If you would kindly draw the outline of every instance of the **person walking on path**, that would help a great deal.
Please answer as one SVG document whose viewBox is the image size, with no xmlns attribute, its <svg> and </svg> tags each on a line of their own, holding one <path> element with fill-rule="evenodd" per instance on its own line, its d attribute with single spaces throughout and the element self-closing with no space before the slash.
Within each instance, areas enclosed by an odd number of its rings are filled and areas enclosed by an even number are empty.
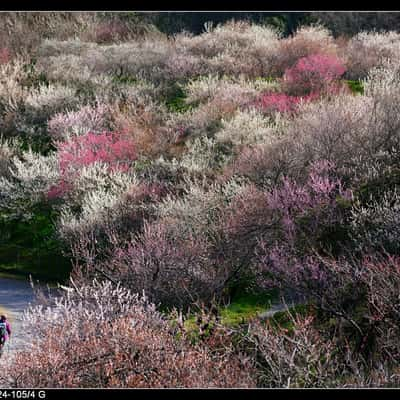
<svg viewBox="0 0 400 400">
<path fill-rule="evenodd" d="M 3 352 L 4 346 L 6 342 L 10 338 L 11 334 L 11 326 L 5 314 L 0 315 L 0 358 Z"/>
</svg>

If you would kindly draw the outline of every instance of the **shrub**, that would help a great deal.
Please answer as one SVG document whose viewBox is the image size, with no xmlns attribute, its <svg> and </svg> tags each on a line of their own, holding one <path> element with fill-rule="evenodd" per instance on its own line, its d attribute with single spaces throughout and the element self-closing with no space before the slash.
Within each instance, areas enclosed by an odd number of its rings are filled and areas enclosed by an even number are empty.
<svg viewBox="0 0 400 400">
<path fill-rule="evenodd" d="M 212 139 L 208 139 L 207 137 L 201 137 L 187 142 L 188 150 L 181 158 L 180 165 L 190 173 L 197 175 L 203 174 L 204 175 L 215 175 L 218 170 L 228 161 L 228 157 L 224 153 L 216 141 Z"/>
<path fill-rule="evenodd" d="M 171 232 L 171 228 L 164 221 L 145 226 L 143 234 L 123 247 L 115 250 L 113 260 L 103 267 L 105 272 L 109 274 L 114 270 L 114 276 L 132 290 L 140 292 L 144 290 L 152 301 L 171 307 L 175 306 L 186 307 L 191 303 L 199 300 L 208 301 L 214 296 L 223 276 L 223 271 L 218 272 L 218 268 L 210 260 L 211 247 L 206 238 L 190 235 L 175 235 Z"/>
<path fill-rule="evenodd" d="M 99 134 L 89 132 L 84 135 L 72 138 L 67 142 L 61 143 L 57 145 L 61 172 L 66 173 L 69 171 L 78 170 L 83 166 L 92 164 L 96 162 L 102 162 L 107 164 L 110 169 L 119 169 L 125 171 L 129 169 L 130 165 L 136 158 L 136 152 L 135 147 L 132 142 L 121 134 L 113 132 L 106 132 Z"/>
<path fill-rule="evenodd" d="M 98 46 L 95 52 L 87 53 L 84 61 L 88 65 L 92 65 L 97 72 L 102 72 L 127 75 L 140 77 L 142 79 L 149 80 L 155 83 L 159 83 L 165 81 L 165 69 L 169 59 L 174 53 L 174 49 L 173 45 L 167 38 L 161 38 L 150 40 L 143 40 L 139 42 L 128 42 L 120 44 L 114 44 L 107 46 Z"/>
<path fill-rule="evenodd" d="M 178 45 L 189 47 L 189 51 L 194 54 L 203 55 L 210 58 L 229 50 L 233 51 L 237 49 L 233 46 L 244 48 L 250 47 L 251 44 L 260 43 L 263 41 L 266 47 L 278 39 L 278 34 L 269 27 L 263 27 L 247 23 L 243 21 L 233 21 L 214 27 L 210 24 L 207 29 L 203 34 L 195 36 L 178 35 L 177 39 Z M 230 46 L 234 48 L 229 49 Z"/>
<path fill-rule="evenodd" d="M 67 246 L 67 253 L 72 256 L 75 262 L 75 270 L 76 274 L 95 268 L 95 274 L 102 270 L 107 271 L 109 266 L 104 267 L 117 249 L 125 243 L 128 237 L 139 234 L 143 231 L 145 222 L 153 220 L 155 204 L 165 195 L 165 188 L 160 185 L 133 184 L 126 190 L 121 189 L 97 190 L 90 193 L 81 200 L 80 211 L 75 211 L 72 206 L 66 207 L 61 207 L 60 217 L 57 226 L 59 235 Z M 118 270 L 113 272 L 119 275 Z"/>
<path fill-rule="evenodd" d="M 24 63 L 22 59 L 16 58 L 12 62 L 4 64 L 0 64 L 0 111 L 2 118 L 0 122 L 0 126 L 2 130 L 2 133 L 8 136 L 15 136 L 15 121 L 17 117 L 16 113 L 20 106 L 21 107 L 28 92 L 26 88 L 23 87 L 19 82 L 27 77 L 27 73 L 24 69 Z"/>
<path fill-rule="evenodd" d="M 279 185 L 265 192 L 250 185 L 236 196 L 227 208 L 222 229 L 227 237 L 226 241 L 231 252 L 231 257 L 245 264 L 251 263 L 253 252 L 259 242 L 265 242 L 267 247 L 279 244 L 293 248 L 296 253 L 306 254 L 314 249 L 319 249 L 323 251 L 330 251 L 338 244 L 334 242 L 347 239 L 341 237 L 335 238 L 335 232 L 344 224 L 346 213 L 338 203 L 337 198 L 349 199 L 352 192 L 344 190 L 340 181 L 335 175 L 333 165 L 327 162 L 311 164 L 305 183 L 299 184 L 285 177 Z"/>
<path fill-rule="evenodd" d="M 387 192 L 378 200 L 371 201 L 365 205 L 358 204 L 353 207 L 351 211 L 351 226 L 352 236 L 355 246 L 362 251 L 371 251 L 372 249 L 378 252 L 384 250 L 393 254 L 399 254 L 399 236 L 400 232 L 398 228 L 398 220 L 400 209 L 399 193 L 395 190 Z"/>
<path fill-rule="evenodd" d="M 286 248 L 275 248 L 272 252 L 264 246 L 259 254 L 261 263 L 262 276 L 269 288 L 271 283 L 286 289 L 316 306 L 325 316 L 337 318 L 336 322 L 340 341 L 350 344 L 354 353 L 358 353 L 363 357 L 369 371 L 373 368 L 384 365 L 388 368 L 394 368 L 398 362 L 399 352 L 397 337 L 398 299 L 393 298 L 399 284 L 399 262 L 398 257 L 366 256 L 359 260 L 341 258 L 337 260 L 321 257 L 317 255 L 300 258 L 289 254 Z"/>
<path fill-rule="evenodd" d="M 208 100 L 197 107 L 179 115 L 170 120 L 169 124 L 172 129 L 184 132 L 180 136 L 186 137 L 190 135 L 193 136 L 213 135 L 220 127 L 222 117 L 226 120 L 231 118 L 237 110 L 249 103 L 256 95 L 257 91 L 249 85 L 238 83 L 231 83 L 227 82 L 226 84 L 221 84 L 220 88 Z M 189 102 L 192 100 L 189 96 Z"/>
<path fill-rule="evenodd" d="M 400 54 L 400 49 L 398 44 L 399 40 L 399 33 L 392 31 L 388 32 L 361 32 L 351 38 L 345 50 L 346 58 L 346 66 L 348 71 L 346 75 L 349 79 L 364 79 L 370 70 L 380 66 L 384 63 L 386 59 L 390 59 L 394 62 L 398 62 Z"/>
<path fill-rule="evenodd" d="M 240 184 L 232 180 L 222 184 L 216 184 L 206 185 L 205 181 L 195 182 L 186 181 L 183 192 L 183 196 L 171 195 L 167 196 L 162 202 L 158 204 L 156 213 L 160 220 L 170 224 L 170 231 L 176 236 L 186 236 L 203 237 L 209 239 L 216 246 L 218 239 L 218 227 L 221 215 L 225 207 L 241 189 Z"/>
<path fill-rule="evenodd" d="M 108 113 L 108 109 L 106 105 L 102 104 L 98 104 L 94 107 L 90 106 L 84 106 L 77 111 L 68 111 L 54 115 L 48 122 L 48 130 L 51 136 L 55 139 L 69 140 L 73 136 L 81 136 L 89 132 L 92 132 L 97 134 L 106 131 L 109 127 L 109 122 L 107 121 Z"/>
<path fill-rule="evenodd" d="M 233 272 L 228 260 L 225 266 L 220 249 L 221 236 L 220 227 L 220 220 L 223 216 L 222 211 L 228 201 L 233 198 L 235 193 L 241 190 L 239 186 L 232 181 L 223 186 L 218 185 L 205 191 L 201 186 L 191 185 L 186 189 L 186 194 L 182 199 L 175 196 L 169 196 L 157 205 L 156 212 L 158 218 L 151 224 L 145 223 L 144 232 L 132 240 L 115 249 L 112 263 L 104 265 L 107 273 L 113 273 L 116 278 L 124 282 L 135 291 L 145 290 L 151 298 L 155 301 L 167 306 L 180 305 L 186 307 L 192 302 L 198 300 L 209 302 L 214 296 L 219 297 L 230 277 Z"/>
<path fill-rule="evenodd" d="M 154 160 L 136 160 L 134 168 L 136 174 L 144 181 L 151 184 L 155 183 L 165 185 L 169 191 L 175 192 L 180 190 L 179 189 L 187 177 L 185 168 L 182 167 L 180 163 L 175 160 L 167 160 L 162 156 Z"/>
<path fill-rule="evenodd" d="M 174 47 L 171 41 L 164 37 L 160 36 L 157 38 L 148 38 L 138 41 L 133 41 L 116 44 L 104 45 L 98 45 L 91 43 L 80 43 L 76 44 L 72 41 L 61 43 L 61 47 L 67 50 L 59 55 L 56 54 L 48 59 L 44 56 L 39 59 L 40 70 L 51 75 L 54 80 L 62 73 L 62 67 L 72 71 L 79 77 L 79 71 L 86 71 L 87 75 L 100 74 L 136 77 L 142 79 L 149 80 L 157 84 L 164 82 L 169 79 L 166 68 L 170 59 L 175 54 Z M 68 75 L 72 77 L 73 73 L 69 72 Z"/>
<path fill-rule="evenodd" d="M 221 79 L 215 75 L 207 75 L 198 78 L 198 79 L 190 79 L 185 88 L 187 95 L 187 102 L 196 104 L 199 103 L 203 103 L 214 97 L 220 91 L 223 86 L 227 84 L 226 79 Z"/>
<path fill-rule="evenodd" d="M 243 177 L 249 180 L 258 186 L 265 187 L 270 187 L 276 184 L 284 175 L 288 175 L 298 171 L 295 161 L 291 155 L 293 143 L 285 138 L 278 138 L 276 142 L 256 145 L 249 147 L 244 147 L 239 153 L 226 167 L 224 171 L 224 176 L 228 179 L 233 176 Z"/>
<path fill-rule="evenodd" d="M 9 104 L 7 108 L 8 112 L 13 115 L 13 125 L 15 130 L 21 134 L 26 135 L 33 135 L 39 137 L 47 134 L 47 121 L 55 114 L 67 108 L 75 108 L 81 100 L 77 97 L 74 89 L 60 85 L 48 85 L 42 84 L 37 88 L 32 88 L 24 93 L 23 97 L 15 101 L 9 100 Z"/>
<path fill-rule="evenodd" d="M 258 79 L 247 79 L 242 76 L 235 78 L 225 74 L 222 78 L 215 75 L 207 75 L 196 79 L 190 80 L 185 87 L 187 97 L 186 101 L 190 104 L 195 104 L 204 103 L 211 99 L 224 94 L 225 93 L 229 94 L 233 91 L 239 92 L 241 89 L 244 93 L 255 94 L 259 91 L 277 91 L 280 87 L 279 81 L 260 78 Z"/>
<path fill-rule="evenodd" d="M 341 167 L 350 167 L 360 162 L 360 157 L 365 157 L 372 147 L 371 142 L 375 140 L 372 131 L 372 121 L 368 122 L 373 106 L 373 98 L 367 97 L 342 94 L 329 100 L 325 99 L 304 104 L 296 117 L 288 127 L 287 132 L 289 139 L 293 144 L 289 156 L 292 160 L 294 171 L 302 170 L 311 160 L 329 160 Z"/>
<path fill-rule="evenodd" d="M 21 156 L 14 156 L 11 160 L 11 165 L 9 169 L 10 176 L 0 176 L 0 206 L 3 210 L 7 210 L 12 215 L 23 216 L 28 219 L 33 206 L 46 200 L 48 191 L 58 182 L 60 175 L 57 163 L 57 159 L 55 155 L 45 156 L 35 153 L 31 150 L 22 153 Z"/>
<path fill-rule="evenodd" d="M 129 36 L 129 27 L 121 21 L 115 20 L 107 21 L 98 23 L 95 30 L 94 34 L 94 38 L 97 43 L 107 43 L 114 42 L 125 39 Z"/>
<path fill-rule="evenodd" d="M 393 150 L 398 146 L 399 122 L 399 116 L 396 98 L 398 94 L 398 76 L 397 67 L 391 64 L 371 71 L 369 77 L 364 83 L 365 89 L 364 95 L 354 96 L 344 93 L 330 99 L 324 99 L 303 105 L 298 115 L 288 127 L 287 132 L 293 144 L 293 152 L 291 156 L 295 162 L 300 164 L 295 169 L 301 168 L 312 160 L 327 159 L 344 169 L 351 175 L 356 175 L 350 171 L 360 170 L 360 165 L 366 166 L 375 164 L 388 165 L 393 161 Z"/>
<path fill-rule="evenodd" d="M 21 55 L 29 55 L 34 53 L 44 38 L 56 38 L 59 40 L 65 40 L 70 37 L 82 35 L 98 17 L 93 13 L 76 13 L 44 12 L 33 12 L 29 13 L 15 12 L 6 12 L 1 15 L 1 28 L 0 33 L 2 43 L 15 53 Z"/>
<path fill-rule="evenodd" d="M 293 36 L 280 40 L 278 49 L 277 49 L 275 57 L 274 66 L 275 76 L 282 76 L 287 69 L 293 67 L 299 59 L 315 54 L 333 55 L 333 56 L 337 54 L 337 47 L 329 31 L 324 27 L 316 25 L 317 26 L 306 26 L 299 28 Z"/>
<path fill-rule="evenodd" d="M 145 215 L 145 204 L 138 204 L 143 217 L 140 223 L 144 223 L 144 231 L 137 232 L 133 240 L 126 240 L 126 233 L 117 238 L 118 228 L 106 228 L 106 234 L 111 236 L 105 240 L 114 244 L 110 252 L 111 258 L 106 262 L 97 264 L 97 268 L 125 283 L 135 290 L 145 290 L 156 301 L 166 305 L 178 304 L 186 306 L 195 299 L 209 301 L 214 295 L 218 296 L 224 287 L 224 283 L 230 273 L 228 266 L 222 266 L 220 257 L 215 263 L 214 254 L 219 249 L 219 218 L 222 208 L 237 189 L 234 184 L 229 183 L 223 187 L 215 187 L 206 192 L 193 184 L 187 188 L 187 192 L 184 198 L 170 195 L 159 204 L 149 204 L 150 214 L 155 210 L 154 218 Z M 84 271 L 89 270 L 89 275 L 95 273 L 94 264 L 90 262 L 90 257 L 81 257 L 85 263 L 80 268 Z M 81 251 L 86 244 L 78 244 L 80 253 L 89 252 Z M 131 199 L 125 209 L 132 209 L 133 205 Z"/>
<path fill-rule="evenodd" d="M 335 169 L 333 164 L 325 161 L 315 163 L 310 166 L 307 180 L 304 185 L 297 184 L 289 179 L 284 179 L 281 187 L 272 191 L 268 197 L 268 206 L 281 215 L 282 227 L 284 231 L 285 240 L 290 244 L 294 240 L 298 241 L 296 245 L 301 252 L 302 244 L 308 247 L 312 241 L 315 247 L 322 245 L 317 241 L 323 239 L 324 231 L 331 228 L 335 228 L 343 222 L 343 215 L 337 200 L 339 197 L 349 201 L 352 197 L 352 191 L 344 189 L 341 181 L 335 175 Z"/>
<path fill-rule="evenodd" d="M 226 208 L 221 219 L 221 228 L 223 235 L 220 253 L 231 264 L 239 270 L 243 270 L 250 267 L 252 263 L 252 254 L 257 243 L 260 237 L 270 234 L 271 238 L 278 238 L 279 234 L 279 217 L 273 214 L 267 204 L 265 193 L 252 185 L 248 185 L 243 187 Z"/>
<path fill-rule="evenodd" d="M 68 254 L 75 252 L 74 257 L 79 261 L 90 262 L 85 258 L 88 247 L 95 246 L 97 254 L 101 258 L 106 255 L 111 245 L 108 241 L 107 235 L 111 232 L 118 237 L 127 235 L 141 229 L 145 217 L 149 215 L 150 211 L 146 204 L 154 201 L 162 194 L 157 191 L 158 186 L 141 184 L 134 174 L 116 170 L 110 171 L 106 164 L 97 163 L 82 167 L 78 176 L 72 175 L 63 176 L 51 189 L 47 194 L 48 197 L 55 196 L 54 200 L 61 200 L 59 206 L 60 214 L 57 223 L 58 234 L 68 246 Z"/>
<path fill-rule="evenodd" d="M 200 77 L 208 72 L 208 68 L 206 64 L 202 58 L 189 54 L 185 53 L 181 54 L 179 52 L 175 52 L 169 56 L 164 68 L 163 73 L 163 77 L 168 81 L 174 81 L 182 83 L 194 78 Z"/>
<path fill-rule="evenodd" d="M 261 113 L 253 109 L 246 111 L 238 111 L 232 119 L 226 121 L 222 119 L 222 128 L 216 133 L 215 138 L 217 142 L 224 144 L 231 144 L 235 146 L 260 144 L 261 143 L 271 144 L 279 137 L 280 125 L 281 124 L 272 122 L 271 119 L 264 117 Z"/>
<path fill-rule="evenodd" d="M 72 189 L 66 192 L 69 204 L 79 205 L 84 196 L 93 191 L 100 190 L 104 190 L 116 188 L 127 187 L 132 183 L 138 182 L 134 173 L 124 171 L 120 169 L 111 169 L 107 164 L 100 162 L 96 162 L 91 164 L 82 166 L 77 173 L 66 174 L 62 174 L 60 180 L 65 182 L 66 186 Z"/>
<path fill-rule="evenodd" d="M 267 322 L 264 326 L 263 322 L 255 321 L 251 324 L 245 339 L 248 345 L 248 349 L 252 349 L 252 355 L 257 361 L 258 387 L 277 388 L 301 388 L 332 387 L 343 386 L 345 380 L 343 375 L 351 376 L 347 371 L 351 368 L 345 361 L 346 349 L 349 356 L 349 351 L 345 348 L 338 351 L 334 340 L 327 338 L 314 326 L 312 316 L 307 317 L 291 316 L 293 327 L 289 330 L 282 327 L 274 328 L 272 324 Z"/>
<path fill-rule="evenodd" d="M 293 67 L 286 69 L 284 76 L 284 84 L 287 90 L 292 94 L 303 95 L 322 91 L 337 81 L 345 72 L 345 68 L 339 59 L 335 57 L 322 54 L 313 54 L 306 57 L 300 58 Z"/>
<path fill-rule="evenodd" d="M 16 154 L 16 148 L 15 143 L 9 140 L 5 140 L 0 137 L 0 177 L 7 178 L 11 177 L 10 176 L 10 170 L 9 170 L 12 164 L 12 159 Z"/>
<path fill-rule="evenodd" d="M 98 73 L 90 68 L 84 61 L 83 55 L 74 54 L 75 50 L 71 50 L 71 54 L 68 53 L 46 57 L 46 56 L 39 57 L 35 67 L 39 74 L 44 74 L 50 82 L 72 85 L 80 88 L 85 87 L 88 92 L 91 87 L 96 86 L 96 82 L 101 80 L 104 87 L 111 82 L 111 77 L 106 75 L 105 73 Z M 62 50 L 64 46 L 62 42 L 57 42 L 54 44 L 56 48 Z M 80 50 L 76 50 L 77 53 Z"/>
<path fill-rule="evenodd" d="M 208 73 L 221 75 L 226 74 L 238 76 L 242 74 L 250 77 L 269 76 L 273 68 L 273 64 L 279 44 L 279 33 L 273 30 L 269 27 L 263 27 L 249 24 L 243 21 L 239 21 L 216 26 L 215 29 L 210 25 L 205 33 L 195 36 L 189 36 L 186 34 L 179 34 L 176 39 L 176 45 L 179 52 L 183 51 L 201 58 L 206 67 Z"/>
<path fill-rule="evenodd" d="M 38 48 L 36 53 L 39 58 L 47 58 L 60 56 L 65 55 L 72 55 L 79 56 L 92 49 L 96 47 L 95 43 L 86 42 L 79 39 L 80 38 L 71 39 L 66 40 L 48 39 L 43 40 Z"/>
<path fill-rule="evenodd" d="M 131 190 L 135 190 L 134 187 L 139 185 L 132 176 L 124 179 L 119 178 L 114 175 L 108 180 L 111 181 L 109 187 L 99 186 L 89 191 L 78 197 L 78 190 L 70 187 L 66 188 L 73 193 L 61 193 L 70 200 L 66 205 L 62 207 L 59 223 L 59 232 L 64 239 L 73 243 L 78 240 L 80 236 L 87 234 L 91 234 L 95 237 L 102 233 L 111 225 L 115 226 L 123 223 L 123 218 L 126 218 L 125 224 L 129 226 L 131 221 L 128 216 L 132 211 L 133 204 L 128 205 L 124 197 Z M 79 212 L 75 211 L 77 203 L 79 204 Z M 63 191 L 62 187 L 57 190 Z"/>
<path fill-rule="evenodd" d="M 172 134 L 168 129 L 166 120 L 167 118 L 167 112 L 165 106 L 159 105 L 139 94 L 136 99 L 132 97 L 127 99 L 126 104 L 122 103 L 111 107 L 110 114 L 112 118 L 111 126 L 117 131 L 124 132 L 128 138 L 134 142 L 138 153 L 146 157 L 155 158 L 170 153 L 173 142 Z"/>
<path fill-rule="evenodd" d="M 258 97 L 251 105 L 261 112 L 266 115 L 272 116 L 276 113 L 281 113 L 294 114 L 298 109 L 300 104 L 301 104 L 314 99 L 318 97 L 318 93 L 315 92 L 309 95 L 301 97 L 288 95 L 284 93 L 265 93 Z"/>
<path fill-rule="evenodd" d="M 9 49 L 6 47 L 4 47 L 0 49 L 0 64 L 5 64 L 9 62 L 11 58 L 11 55 Z"/>
</svg>

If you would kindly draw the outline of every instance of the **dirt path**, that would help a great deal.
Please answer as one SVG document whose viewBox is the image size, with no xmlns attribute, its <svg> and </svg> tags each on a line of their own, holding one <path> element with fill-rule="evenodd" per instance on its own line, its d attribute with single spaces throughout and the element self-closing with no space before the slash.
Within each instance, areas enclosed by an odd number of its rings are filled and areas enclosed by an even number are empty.
<svg viewBox="0 0 400 400">
<path fill-rule="evenodd" d="M 28 280 L 19 280 L 3 278 L 0 278 L 0 313 L 5 312 L 7 315 L 12 327 L 12 337 L 5 350 L 4 354 L 5 356 L 10 355 L 16 351 L 25 348 L 29 343 L 29 337 L 26 337 L 22 328 L 22 318 L 24 310 L 31 304 L 34 302 L 34 293 Z M 262 319 L 267 319 L 273 317 L 274 314 L 278 312 L 287 310 L 287 306 L 292 307 L 297 303 L 291 297 L 286 304 L 279 302 L 272 304 L 270 309 L 258 315 Z"/>
<path fill-rule="evenodd" d="M 279 312 L 286 311 L 291 308 L 295 307 L 297 305 L 304 304 L 304 299 L 299 298 L 299 297 L 292 294 L 287 294 L 284 296 L 285 300 L 283 302 L 281 298 L 280 300 L 272 304 L 270 308 L 266 311 L 259 314 L 259 318 L 264 320 L 267 319 L 272 318 L 275 314 Z"/>
</svg>

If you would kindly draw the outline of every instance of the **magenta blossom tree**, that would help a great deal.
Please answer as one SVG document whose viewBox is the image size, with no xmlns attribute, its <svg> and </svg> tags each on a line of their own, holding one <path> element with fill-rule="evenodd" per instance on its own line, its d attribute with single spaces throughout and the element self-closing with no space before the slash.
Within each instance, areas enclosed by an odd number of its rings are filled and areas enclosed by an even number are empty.
<svg viewBox="0 0 400 400">
<path fill-rule="evenodd" d="M 296 112 L 300 104 L 306 102 L 314 100 L 319 97 L 319 92 L 314 92 L 304 96 L 295 96 L 289 95 L 285 93 L 264 93 L 257 98 L 252 104 L 255 108 L 263 113 L 263 114 L 270 115 L 277 112 L 282 113 L 287 113 L 292 114 Z"/>
<path fill-rule="evenodd" d="M 106 132 L 99 134 L 95 134 L 90 132 L 82 136 L 75 137 L 66 142 L 58 144 L 58 149 L 60 168 L 62 173 L 66 173 L 70 169 L 78 169 L 83 166 L 89 165 L 98 162 L 106 163 L 112 170 L 120 170 L 125 171 L 129 169 L 131 162 L 135 160 L 137 156 L 135 145 L 128 137 L 123 134 L 114 132 Z"/>
<path fill-rule="evenodd" d="M 301 58 L 300 58 L 294 66 L 286 70 L 284 76 L 283 81 L 287 89 L 290 93 L 298 95 L 319 92 L 326 89 L 339 80 L 341 76 L 345 73 L 346 69 L 338 58 L 329 55 L 321 54 L 316 54 Z"/>
<path fill-rule="evenodd" d="M 102 163 L 106 164 L 110 171 L 118 171 L 127 172 L 131 164 L 137 157 L 136 146 L 129 137 L 122 133 L 112 132 L 106 132 L 99 134 L 95 134 L 90 132 L 84 135 L 72 137 L 67 142 L 57 142 L 57 147 L 60 176 L 59 182 L 51 187 L 47 194 L 48 200 L 54 200 L 61 197 L 72 188 L 74 179 L 79 175 L 81 168 L 96 163 Z"/>
</svg>

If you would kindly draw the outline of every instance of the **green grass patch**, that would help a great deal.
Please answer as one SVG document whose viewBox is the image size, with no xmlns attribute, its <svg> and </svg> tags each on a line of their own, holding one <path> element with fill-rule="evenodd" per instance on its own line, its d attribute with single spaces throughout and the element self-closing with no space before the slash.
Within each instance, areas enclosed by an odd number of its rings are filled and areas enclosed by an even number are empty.
<svg viewBox="0 0 400 400">
<path fill-rule="evenodd" d="M 223 305 L 219 306 L 218 311 L 221 323 L 226 326 L 232 327 L 248 323 L 252 319 L 257 317 L 261 313 L 268 310 L 271 306 L 272 302 L 276 301 L 278 297 L 278 290 L 273 290 L 273 291 L 261 293 L 241 293 L 234 297 L 228 305 Z M 184 324 L 186 331 L 195 342 L 198 336 L 198 327 L 196 322 L 197 314 L 192 314 L 185 320 Z"/>
<path fill-rule="evenodd" d="M 183 113 L 193 108 L 193 105 L 186 102 L 186 98 L 187 96 L 185 92 L 181 86 L 176 85 L 171 87 L 164 99 L 167 108 L 169 112 Z"/>
<path fill-rule="evenodd" d="M 300 304 L 293 307 L 289 307 L 289 311 L 280 311 L 276 313 L 269 319 L 273 326 L 282 328 L 287 329 L 290 331 L 292 330 L 294 326 L 292 317 L 301 316 L 306 317 L 304 316 L 310 315 L 313 311 L 311 306 L 307 304 Z"/>
<path fill-rule="evenodd" d="M 353 94 L 362 94 L 364 93 L 364 89 L 362 81 L 356 80 L 345 80 L 345 82 L 349 87 Z"/>
<path fill-rule="evenodd" d="M 235 328 L 244 327 L 252 320 L 258 317 L 259 314 L 269 310 L 272 304 L 278 300 L 278 291 L 274 290 L 270 292 L 260 295 L 251 294 L 238 297 L 227 306 L 220 306 L 219 311 L 220 323 L 227 327 Z M 293 319 L 297 316 L 305 317 L 311 315 L 315 315 L 315 310 L 311 304 L 299 304 L 293 307 L 289 307 L 288 311 L 281 311 L 277 312 L 271 317 L 267 319 L 263 319 L 263 323 L 269 323 L 274 329 L 286 329 L 289 333 L 293 331 L 294 325 Z M 198 314 L 192 313 L 184 322 L 185 331 L 192 343 L 197 343 L 200 338 L 200 332 L 197 320 Z M 212 329 L 215 322 L 211 321 L 208 327 L 203 333 L 207 336 Z"/>
<path fill-rule="evenodd" d="M 242 294 L 233 299 L 229 305 L 220 308 L 221 321 L 224 325 L 233 326 L 246 323 L 253 318 L 257 317 L 259 313 L 266 311 L 270 308 L 272 303 L 277 297 L 277 292 L 275 291 L 258 294 Z"/>
</svg>

